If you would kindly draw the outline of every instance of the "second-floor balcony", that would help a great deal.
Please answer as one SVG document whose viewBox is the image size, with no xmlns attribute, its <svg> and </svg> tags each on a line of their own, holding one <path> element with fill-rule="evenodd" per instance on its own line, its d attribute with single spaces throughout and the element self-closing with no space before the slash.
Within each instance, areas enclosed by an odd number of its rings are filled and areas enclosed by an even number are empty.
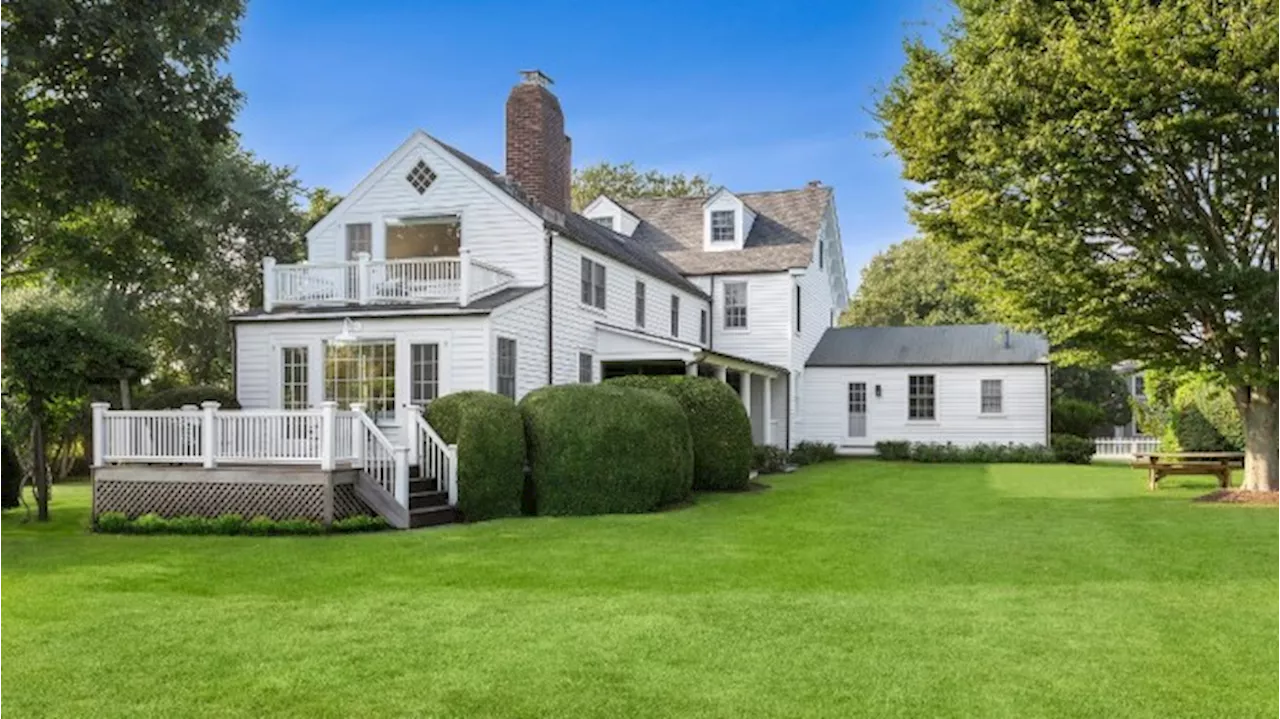
<svg viewBox="0 0 1280 719">
<path fill-rule="evenodd" d="M 302 306 L 426 303 L 449 303 L 465 307 L 472 301 L 504 289 L 514 282 L 514 275 L 500 268 L 472 258 L 465 249 L 456 257 L 424 257 L 373 261 L 367 253 L 360 253 L 354 261 L 318 263 L 278 264 L 272 257 L 263 260 L 264 309 L 269 312 L 277 307 Z"/>
</svg>

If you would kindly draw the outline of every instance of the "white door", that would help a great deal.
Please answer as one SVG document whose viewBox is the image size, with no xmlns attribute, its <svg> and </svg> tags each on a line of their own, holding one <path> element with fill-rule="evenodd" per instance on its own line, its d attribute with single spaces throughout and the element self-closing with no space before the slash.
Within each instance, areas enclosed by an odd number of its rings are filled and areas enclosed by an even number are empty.
<svg viewBox="0 0 1280 719">
<path fill-rule="evenodd" d="M 863 382 L 848 383 L 848 437 L 853 438 L 865 438 L 867 433 L 867 385 Z"/>
</svg>

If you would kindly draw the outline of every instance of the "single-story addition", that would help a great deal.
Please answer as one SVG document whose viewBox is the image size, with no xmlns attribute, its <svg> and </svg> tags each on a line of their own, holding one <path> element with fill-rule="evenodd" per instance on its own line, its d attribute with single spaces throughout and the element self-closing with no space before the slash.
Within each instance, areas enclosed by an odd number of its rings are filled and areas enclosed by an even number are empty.
<svg viewBox="0 0 1280 719">
<path fill-rule="evenodd" d="M 954 325 L 929 327 L 849 327 L 828 329 L 808 359 L 801 388 L 806 440 L 834 443 L 845 454 L 870 453 L 878 441 L 903 441 L 968 445 L 983 443 L 1049 444 L 1049 348 L 1046 338 L 1036 334 L 1013 332 L 998 325 Z"/>
</svg>

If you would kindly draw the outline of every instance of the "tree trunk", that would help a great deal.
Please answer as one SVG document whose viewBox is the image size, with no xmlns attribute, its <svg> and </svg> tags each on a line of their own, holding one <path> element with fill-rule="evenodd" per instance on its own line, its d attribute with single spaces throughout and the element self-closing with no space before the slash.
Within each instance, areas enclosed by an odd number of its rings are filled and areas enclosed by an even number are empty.
<svg viewBox="0 0 1280 719">
<path fill-rule="evenodd" d="M 37 399 L 33 398 L 31 415 L 32 419 L 32 462 L 31 469 L 38 510 L 37 519 L 42 522 L 48 521 L 49 517 L 48 507 L 49 495 L 49 488 L 43 422 L 42 401 Z"/>
<path fill-rule="evenodd" d="M 130 379 L 121 377 L 119 381 L 120 401 L 121 409 L 126 410 L 131 410 L 131 394 Z"/>
<path fill-rule="evenodd" d="M 1277 418 L 1277 388 L 1241 387 L 1236 390 L 1237 401 L 1242 417 L 1245 435 L 1245 463 L 1242 489 L 1258 491 L 1276 491 L 1280 485 L 1280 440 L 1278 433 L 1280 422 Z"/>
</svg>

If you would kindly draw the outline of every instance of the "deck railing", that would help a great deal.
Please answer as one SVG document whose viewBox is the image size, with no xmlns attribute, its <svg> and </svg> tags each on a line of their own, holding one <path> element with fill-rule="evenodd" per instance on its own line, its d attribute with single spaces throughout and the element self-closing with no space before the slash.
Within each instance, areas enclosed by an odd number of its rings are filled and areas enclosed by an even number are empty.
<svg viewBox="0 0 1280 719">
<path fill-rule="evenodd" d="M 500 268 L 471 258 L 464 248 L 457 257 L 429 257 L 373 261 L 367 253 L 359 253 L 356 260 L 347 262 L 279 264 L 271 257 L 263 259 L 264 309 L 269 312 L 279 306 L 314 306 L 355 304 L 435 302 L 456 303 L 464 307 L 473 301 L 506 288 L 514 282 L 514 275 Z"/>
<path fill-rule="evenodd" d="M 437 491 L 446 491 L 450 505 L 457 504 L 457 444 L 447 444 L 422 415 L 422 407 L 413 406 L 411 413 L 413 417 L 412 426 L 413 446 L 417 454 L 417 459 L 421 477 L 435 480 Z"/>
<path fill-rule="evenodd" d="M 1159 438 L 1144 436 L 1124 438 L 1095 438 L 1095 457 L 1104 459 L 1109 458 L 1118 459 L 1129 458 L 1141 454 L 1159 451 L 1160 442 Z"/>
</svg>

